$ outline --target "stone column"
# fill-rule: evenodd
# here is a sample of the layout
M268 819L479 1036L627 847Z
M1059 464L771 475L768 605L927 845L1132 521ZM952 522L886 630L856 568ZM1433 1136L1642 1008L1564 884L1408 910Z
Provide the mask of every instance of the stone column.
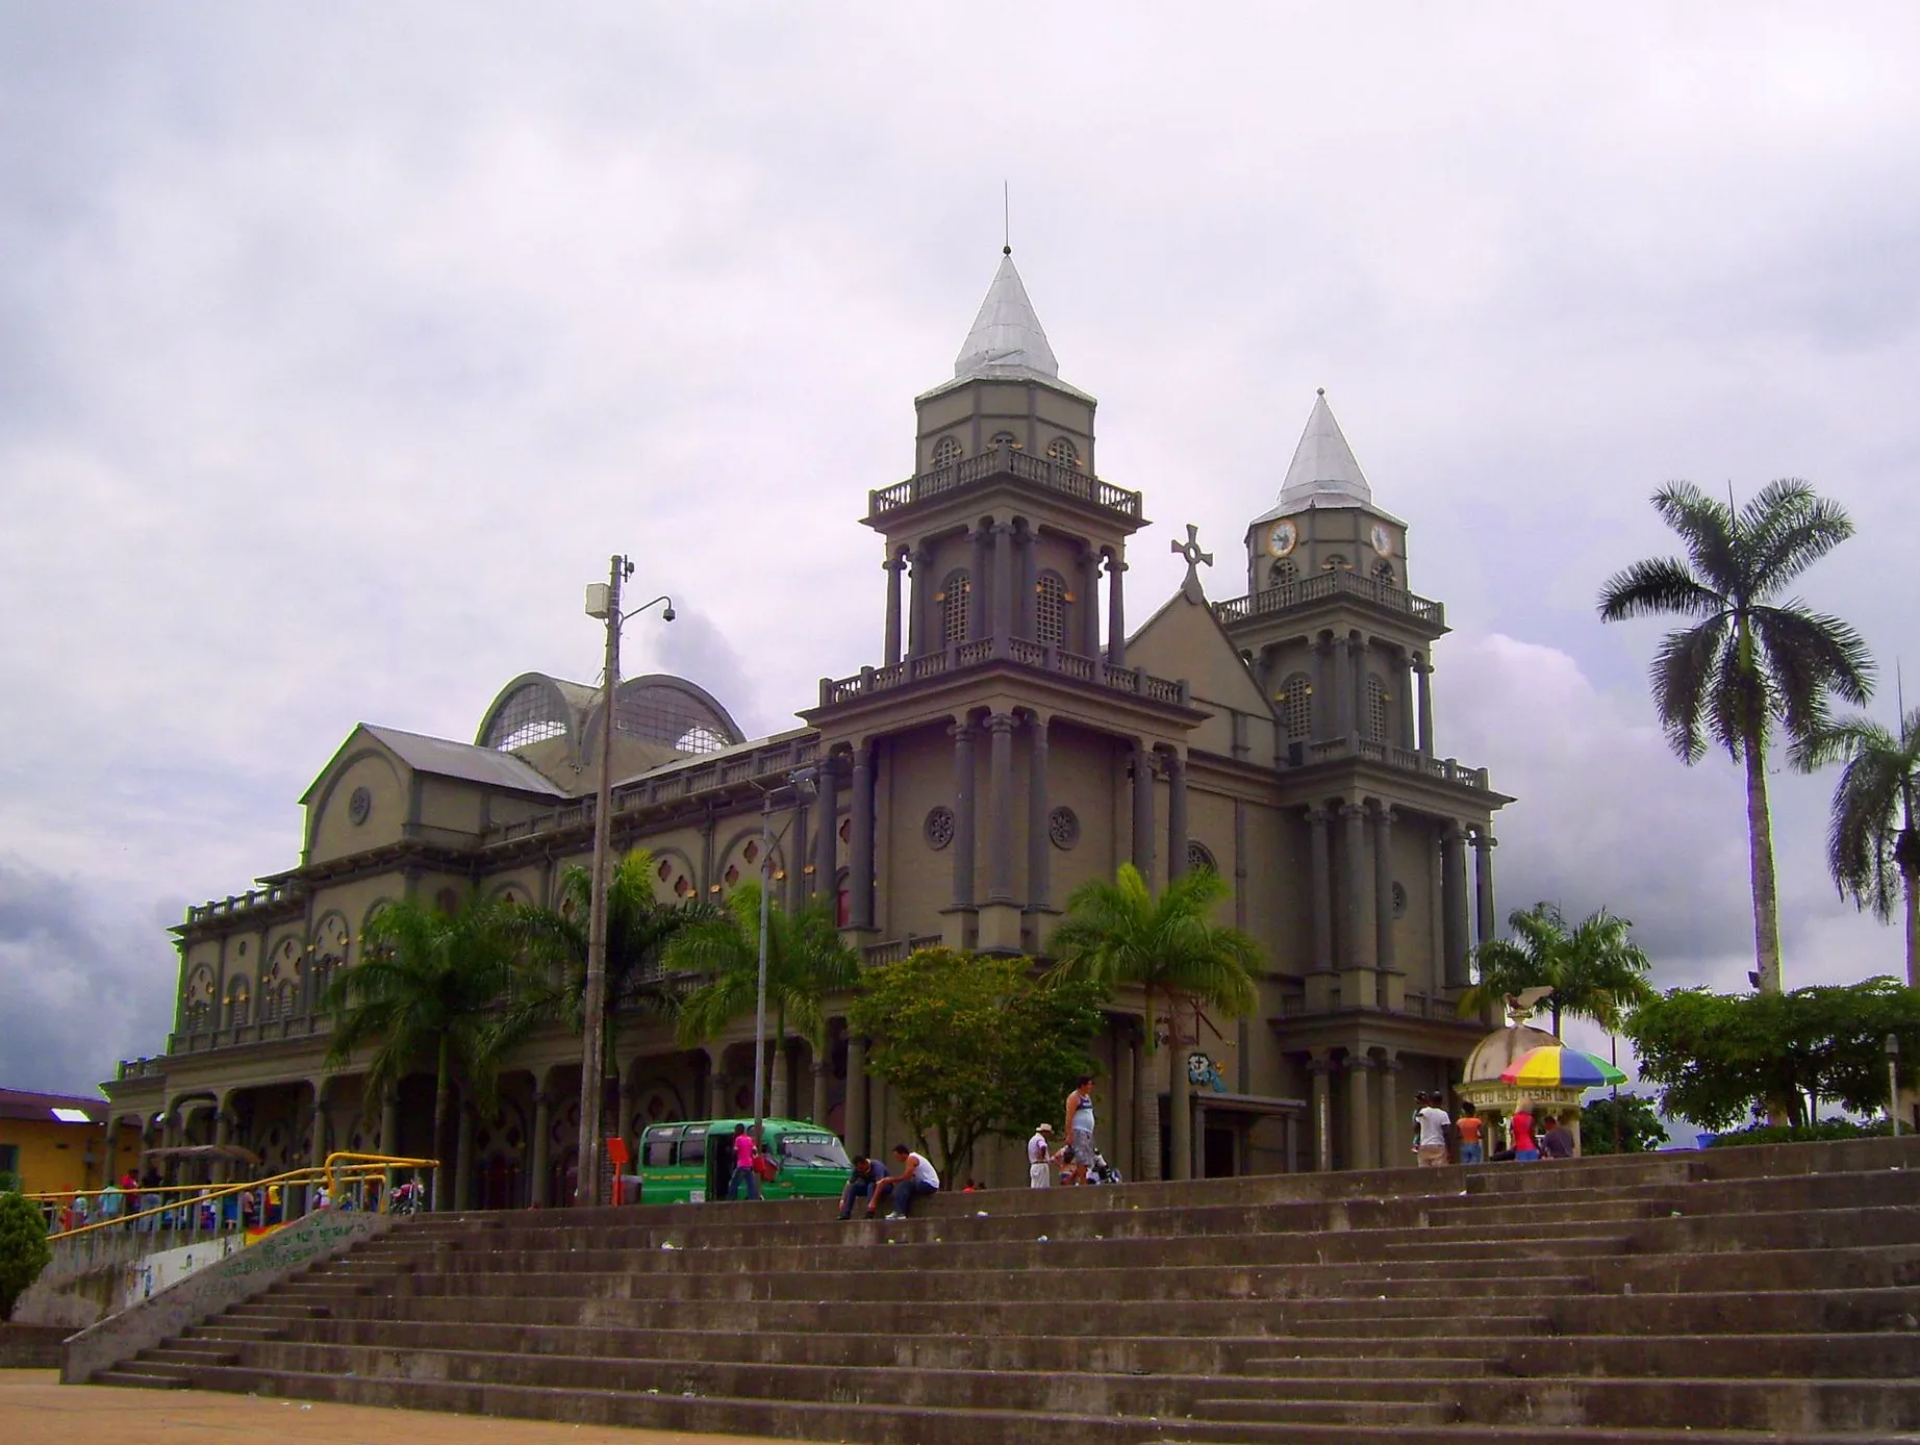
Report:
M1022 528L1013 535L1018 554L1015 619L1015 636L1029 640L1037 640L1035 620L1035 588L1037 581L1035 558L1034 537L1030 529Z
M1048 719L1031 713L1028 720L1029 740L1028 861L1028 905L1030 909L1050 908L1050 879L1051 845L1049 829L1050 807L1048 773L1049 760Z
M542 1208L551 1206L550 1155L550 1144L552 1099L543 1089L534 1095L534 1117L530 1169L531 1203L536 1207Z
M1315 640L1312 647L1313 685L1314 692L1310 715L1310 733L1312 741L1321 741L1338 736L1340 724L1336 703L1338 692L1333 679L1333 642L1328 638L1322 637Z
M1136 740L1134 747L1132 800L1133 812L1132 861L1151 889L1153 882L1154 783L1153 754L1144 740Z
M1492 851L1498 844L1489 829L1484 826L1476 829L1474 839L1476 874L1476 906L1477 942L1484 944L1494 938L1497 927L1495 904Z
M1312 947L1307 983L1307 1005L1310 1011L1324 1011L1329 1005L1333 972L1335 965L1334 950L1330 823L1329 810L1315 805L1305 810L1310 836L1310 867Z
M811 1087L811 1101L809 1122L824 1127L829 1113L828 1059L814 1053L810 1058Z
M1013 820L1012 777L1014 716L1006 713L993 713L985 720L990 742L988 805L988 902L1007 903L1014 901L1013 875Z
M1375 920L1369 901L1373 879L1366 848L1366 810L1361 803L1347 802L1341 808L1344 825L1344 862L1346 903L1342 969L1370 970L1375 967ZM1343 1004L1367 1006L1373 1001L1369 988L1363 997L1352 999L1343 998Z
M1372 1059L1364 1054L1348 1053L1347 1070L1349 1080L1348 1119L1348 1164L1350 1169L1368 1169L1377 1167L1375 1127L1373 1121L1371 1074L1374 1066Z
M890 555L882 564L887 576L887 594L884 645L885 664L892 665L901 661L902 573L906 563L897 555Z
M836 907L837 894L838 826L838 771L835 757L822 757L818 769L818 797L815 814L815 860L814 891L827 901L830 908Z
M1394 657L1394 664L1398 697L1397 716L1397 743L1403 749L1412 752L1417 746L1415 701L1415 681L1409 656L1404 650L1397 650Z
M1168 752L1162 756L1163 765L1167 770L1169 783L1168 848L1166 868L1168 883L1188 872L1188 795L1185 757L1175 752Z
M454 1209L459 1210L471 1209L472 1205L474 1171L474 1158L475 1112L467 1100L460 1100L455 1170Z
M1180 1181L1194 1178L1193 1163L1194 1148L1191 1087L1186 1064L1187 1047L1181 1042L1180 1023L1177 1013L1169 1012L1168 1072L1169 1082L1169 1125L1168 1158L1174 1180Z
M1365 699L1366 660L1367 646L1365 639L1358 633L1351 633L1347 641L1349 683L1351 691L1349 702L1349 715L1352 720L1350 736L1356 740L1367 736L1368 720ZM1384 744L1387 740L1384 736L1378 740Z
M870 930L874 927L875 873L873 758L873 744L864 742L856 745L852 755L849 927L861 930Z
M390 1157L397 1157L399 1148L399 1102L397 1088L391 1088L382 1096L379 1141L379 1152Z
M1469 986L1468 957L1469 953L1465 831L1458 822L1448 822L1443 833L1442 852L1443 936L1444 944L1444 987L1452 990Z
M1383 975L1397 971L1397 953L1394 932L1392 829L1395 815L1391 807L1382 802L1374 812L1375 914L1375 943L1376 963Z
M714 1068L709 1072L708 1087L708 1118L724 1118L732 1112L728 1099L730 1078L718 1068L719 1058L716 1053Z
M968 611L968 639L973 640L988 637L991 626L990 604L993 590L990 577L991 524L974 527L969 534L971 545L970 585L971 589Z
M973 750L973 727L965 720L948 729L954 741L955 834L952 845L953 908L968 908L974 906L975 790Z
M1316 1051L1310 1055L1308 1067L1311 1083L1312 1126L1315 1144L1315 1169L1320 1172L1330 1172L1333 1167L1331 1101L1331 1083L1332 1061L1324 1051Z
M863 1036L849 1034L848 1041L846 1095L844 1119L845 1141L850 1153L870 1154L866 1067L867 1040Z
M1114 1079L1113 1086L1115 1125L1112 1133L1116 1156L1125 1158L1122 1166L1128 1178L1140 1178L1137 1139L1138 1078L1141 1066L1139 1032L1116 1021L1113 1032ZM1121 1108L1127 1109L1126 1129L1121 1128ZM1122 1157L1120 1146L1124 1140L1127 1146Z
M1357 732L1353 706L1354 691L1352 657L1347 638L1334 638L1331 647L1332 655L1334 696L1332 701L1333 735L1348 742L1350 747Z
M1107 566L1109 585L1109 621L1108 660L1114 667L1124 667L1126 663L1126 639L1124 615L1123 576L1128 567L1116 552L1109 555Z
M1077 620L1080 625L1077 650L1086 657L1096 659L1100 657L1098 587L1100 558L1092 547L1083 547L1079 557L1080 584L1075 590L1077 594Z
M934 582L930 575L931 557L925 552L916 548L907 555L911 584L908 601L908 656L917 657L928 651L926 643L926 620L930 605L930 597Z
M1005 643L1011 637L1014 611L1013 606L1012 525L1008 522L999 522L992 527L992 593L990 614L992 635L1000 645L997 650L1002 655L1006 653Z
M1389 1051L1376 1065L1378 1077L1379 1168L1404 1168L1417 1162L1411 1150L1413 1137L1410 1111L1402 1106L1398 1089L1399 1060L1395 1052Z
M1423 656L1416 655L1414 669L1417 679L1419 726L1418 750L1422 761L1431 761L1435 755L1433 736L1433 716L1431 682L1432 667Z

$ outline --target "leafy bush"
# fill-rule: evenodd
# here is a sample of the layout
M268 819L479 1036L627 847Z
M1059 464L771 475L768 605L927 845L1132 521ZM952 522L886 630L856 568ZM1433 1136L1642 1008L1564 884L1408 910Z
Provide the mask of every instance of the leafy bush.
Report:
M1803 1142L1826 1142L1861 1138L1887 1136L1889 1128L1885 1120L1862 1125L1843 1119L1827 1119L1808 1125L1789 1126L1757 1125L1746 1129L1716 1135L1707 1143L1709 1148L1738 1147Z
M18 1192L0 1193L0 1321L10 1318L16 1301L31 1285L51 1259L44 1220L35 1205Z

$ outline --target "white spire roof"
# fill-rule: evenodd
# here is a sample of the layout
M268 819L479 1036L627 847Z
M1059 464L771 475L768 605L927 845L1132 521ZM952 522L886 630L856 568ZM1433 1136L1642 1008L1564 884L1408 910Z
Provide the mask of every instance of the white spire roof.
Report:
M985 375L1036 376L1057 382L1058 364L1009 252L1005 251L999 267L953 368L956 380Z
M1327 403L1323 388L1319 393L1284 480L1274 515L1278 516L1310 507L1373 506L1372 489Z

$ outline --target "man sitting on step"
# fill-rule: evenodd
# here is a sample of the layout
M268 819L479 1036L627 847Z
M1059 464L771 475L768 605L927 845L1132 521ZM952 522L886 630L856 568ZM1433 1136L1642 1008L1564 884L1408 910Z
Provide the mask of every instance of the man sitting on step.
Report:
M887 1219L907 1219L914 1198L939 1191L940 1179L933 1165L923 1156L902 1143L893 1147L899 1172L879 1181L867 1209L868 1216L872 1218L879 1203L891 1195L892 1207Z

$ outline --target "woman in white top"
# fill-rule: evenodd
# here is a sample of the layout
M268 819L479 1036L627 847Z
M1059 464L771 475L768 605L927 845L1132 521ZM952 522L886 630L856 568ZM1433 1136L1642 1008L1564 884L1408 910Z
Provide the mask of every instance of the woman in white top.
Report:
M1027 1145L1030 1170L1030 1188L1040 1189L1052 1187L1053 1152L1050 1137L1053 1131L1051 1125L1043 1122L1037 1128Z

